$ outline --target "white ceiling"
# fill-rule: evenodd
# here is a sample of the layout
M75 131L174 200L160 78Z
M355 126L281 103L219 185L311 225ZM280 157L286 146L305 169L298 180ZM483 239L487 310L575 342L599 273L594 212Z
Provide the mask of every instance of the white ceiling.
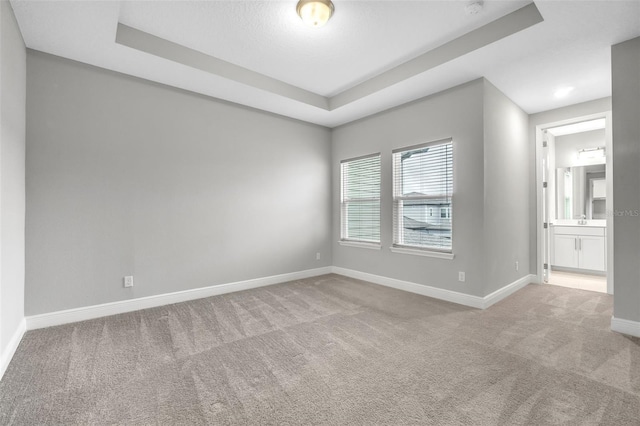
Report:
M529 114L610 95L610 46L640 35L640 0L619 1L543 0L535 3L544 21L363 97L333 110L324 109L246 84L116 43L116 29L120 23L327 98L338 94L498 19L527 5L528 1L485 1L483 10L478 15L467 15L464 8L470 1L334 1L336 12L327 25L319 29L306 27L294 13L297 0L283 1L174 1L11 0L27 47L67 58L329 127L333 127L483 76L494 84ZM553 93L564 85L575 87L567 97L558 100Z

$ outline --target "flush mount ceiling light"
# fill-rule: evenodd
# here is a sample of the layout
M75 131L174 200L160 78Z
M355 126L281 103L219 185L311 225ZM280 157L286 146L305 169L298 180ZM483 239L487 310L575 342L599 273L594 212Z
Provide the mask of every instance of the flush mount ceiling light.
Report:
M334 13L334 4L329 0L300 0L297 5L296 9L297 13L305 24L317 28L324 26Z

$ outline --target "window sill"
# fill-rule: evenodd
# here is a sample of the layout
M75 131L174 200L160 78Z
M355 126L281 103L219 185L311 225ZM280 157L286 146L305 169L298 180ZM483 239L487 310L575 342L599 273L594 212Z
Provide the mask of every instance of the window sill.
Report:
M402 254L407 254L420 256L437 258L449 260L453 260L455 256L453 253L449 253L433 251L418 249L403 247L395 247L393 246L389 248L392 252Z
M341 246L345 246L362 248L374 250L380 250L381 248L381 244L379 243L370 243L353 241L343 240L339 240L338 242Z

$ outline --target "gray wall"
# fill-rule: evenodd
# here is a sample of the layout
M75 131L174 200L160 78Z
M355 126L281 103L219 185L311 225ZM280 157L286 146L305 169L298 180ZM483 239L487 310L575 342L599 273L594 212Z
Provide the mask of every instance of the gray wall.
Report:
M335 129L333 133L333 174L338 177L340 160L378 152L382 152L381 251L340 245L340 188L338 179L333 183L333 250L335 266L484 297L529 273L529 165L531 161L527 135L528 115L485 79L479 79L417 101ZM449 260L395 253L388 250L392 243L392 202L391 153L394 149L449 137L454 139L453 251L456 258ZM458 282L458 271L466 271L466 282ZM515 271L515 261L519 261L519 271Z
M483 251L485 262L485 296L529 274L529 226L532 207L529 198L529 169L534 158L530 154L528 140L528 115L494 86L485 79L484 112L484 247ZM519 262L519 270L515 268L515 261Z
M333 247L333 265L340 267L480 296L484 295L484 271L481 253L483 249L483 101L484 81L480 79L472 82L364 119L333 129L333 176L339 176L339 164L340 160L378 152L382 153L381 220L381 235L382 249L378 251L363 248L342 246L338 244L340 237L340 192L339 179L333 179L333 231L331 235ZM391 153L393 149L441 139L453 137L454 145L453 250L456 259L449 260L389 252L392 244L392 220ZM466 271L466 283L458 282L458 271Z
M614 317L634 321L640 321L640 269L639 265L640 243L640 179L640 37L612 46L613 148L613 157L614 171L613 175L614 225L615 254L614 259L615 285L614 308ZM630 212L630 214L617 215L624 212Z
M590 131L555 137L556 142L555 147L556 168L567 167L573 167L577 162L577 154L580 149L601 147L605 146L605 129L599 129Z
M4 354L10 340L15 334L24 316L25 214L25 112L26 74L26 50L12 10L8 1L0 1L0 94L0 275L0 355Z
M536 214L537 210L536 165L536 126L567 120L578 117L601 113L611 110L611 97L591 101L556 109L533 114L529 116L529 153L531 160L531 166L529 170L529 179L530 183L529 194L532 215L529 228L530 256L529 266L531 274L537 274L537 257L538 252L537 241L537 219Z
M268 114L33 51L27 51L27 232L26 315L37 314L316 268L331 265L331 246L329 242L331 219L330 130ZM122 277L134 274L135 287L123 289ZM316 262L316 252L321 252L322 260Z

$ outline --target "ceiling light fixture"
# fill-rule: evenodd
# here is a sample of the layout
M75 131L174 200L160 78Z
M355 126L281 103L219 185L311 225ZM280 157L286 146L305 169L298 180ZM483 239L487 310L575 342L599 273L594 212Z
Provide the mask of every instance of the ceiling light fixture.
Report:
M305 24L315 28L321 27L325 25L334 13L334 4L329 0L300 0L297 5L296 9L297 13Z
M554 94L555 97L558 98L563 98L567 96L570 92L574 90L574 87L561 87L563 88L559 88Z

